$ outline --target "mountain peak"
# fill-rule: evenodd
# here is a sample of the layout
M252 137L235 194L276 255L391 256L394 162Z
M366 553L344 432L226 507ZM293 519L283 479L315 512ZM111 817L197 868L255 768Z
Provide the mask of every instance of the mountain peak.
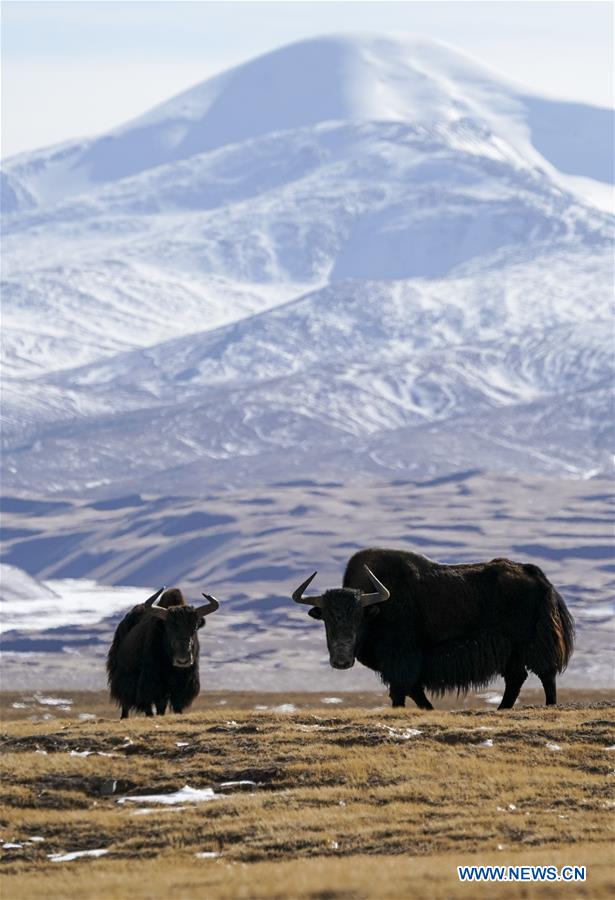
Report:
M397 122L429 128L467 122L493 136L500 153L504 147L523 165L544 170L563 187L610 211L610 197L597 182L609 182L612 177L610 151L614 112L533 96L453 47L431 39L381 34L332 34L288 44L223 72L160 104L142 116L98 137L19 156L7 162L6 173L12 177L8 211L45 203L216 150L278 134L318 128L325 123ZM583 176L572 181L567 176Z
M131 125L148 123L173 118L186 118L197 121L210 116L219 102L226 105L225 115L245 137L249 130L241 122L257 122L255 134L312 124L328 120L380 119L390 117L377 101L377 85L395 85L396 92L412 92L394 118L413 100L419 101L427 81L439 80L442 91L444 78L448 74L458 81L476 83L494 79L484 68L443 43L427 39L367 34L332 34L291 43L249 60L205 81L158 106Z
M116 132L118 136L136 129L182 122L185 128L183 135L177 127L176 152L188 155L274 132L315 125L327 121L387 120L420 122L447 121L469 112L472 98L463 98L463 87L470 88L475 97L488 85L490 93L507 91L503 83L495 88L498 79L478 64L442 43L422 38L402 39L396 36L361 34L335 34L304 40L283 46L228 70L167 101Z

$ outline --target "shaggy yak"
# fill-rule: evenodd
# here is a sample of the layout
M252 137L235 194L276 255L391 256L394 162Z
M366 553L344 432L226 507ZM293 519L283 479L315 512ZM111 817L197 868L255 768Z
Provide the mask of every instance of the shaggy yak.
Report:
M355 554L347 564L342 588L329 590L317 597L303 597L316 572L294 591L293 600L312 607L308 615L324 621L331 665L342 670L353 666L355 659L377 672L388 687L393 706L404 706L407 695L422 709L433 709L425 694L425 689L438 695L453 689L460 693L485 688L496 675L503 675L506 687L499 709L512 708L530 669L542 680L547 705L556 704L556 674L564 671L573 650L574 622L563 600L538 567L502 559L473 564L443 565L415 553L386 549L366 549Z
M180 589L159 590L144 603L134 607L118 625L107 658L107 671L111 698L121 707L121 718L127 718L131 709L144 712L146 716L153 716L153 705L158 715L164 715L169 702L174 712L180 713L190 705L200 691L199 670L199 643L197 630L205 624L205 617L218 609L219 603L213 596L202 594L209 602L197 608L187 605ZM153 604L162 593L158 606Z

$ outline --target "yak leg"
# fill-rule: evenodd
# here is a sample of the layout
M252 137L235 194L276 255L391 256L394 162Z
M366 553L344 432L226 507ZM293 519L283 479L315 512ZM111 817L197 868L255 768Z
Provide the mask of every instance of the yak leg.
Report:
M164 716L166 711L167 703L166 699L157 701L155 703L157 715Z
M406 692L404 688L402 688L397 685L391 685L389 690L389 694L391 701L393 707L404 707L405 705Z
M426 696L422 685L415 685L412 689L408 691L408 695L420 709L433 710L434 707Z
M144 712L147 717L153 716L152 705L157 702L155 698L160 698L165 696L165 690L161 678L159 667L147 661L143 666L138 679L136 695L136 703L137 709Z
M538 674L544 689L546 705L557 705L556 676L556 671L551 671L545 674Z
M504 672L505 685L505 689L503 697L498 709L509 709L513 707L519 695L521 688L527 677L527 668L514 652L511 656Z
M130 716L129 715L130 706L124 705L122 705L121 712L121 719L126 719Z

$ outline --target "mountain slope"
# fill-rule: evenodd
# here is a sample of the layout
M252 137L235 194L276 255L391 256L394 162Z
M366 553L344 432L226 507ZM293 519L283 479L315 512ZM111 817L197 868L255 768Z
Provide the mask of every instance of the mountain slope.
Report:
M222 480L244 484L255 477L264 482L317 472L323 477L395 474L406 469L424 476L475 464L477 452L481 463L530 470L580 475L608 467L608 398L612 369L608 293L612 264L609 254L592 257L581 253L547 257L439 281L343 282L232 325L114 357L108 361L5 387L5 460L16 468L10 479L18 487L31 490L45 477L58 489L77 491L100 484L123 490L145 487L153 474L169 490L189 491L191 482L201 490ZM523 428L510 427L516 415Z
M14 158L6 163L4 245L5 485L21 490L69 491L130 489L155 477L169 490L300 477L317 470L325 477L432 473L474 464L582 475L607 469L605 418L612 361L608 344L614 218L578 198L566 178L606 178L604 160L575 137L580 124L598 138L606 129L605 114L532 97L442 44L366 37L336 37L291 45L210 80L108 135Z
M565 242L593 249L610 245L610 218L577 202L530 166L518 164L493 136L472 122L426 129L411 125L370 123L362 125L332 125L271 136L157 169L58 205L9 217L5 227L3 275L5 361L10 372L20 376L86 363L118 351L230 322L333 281L354 278L373 280L444 276L470 261L507 252L533 256Z

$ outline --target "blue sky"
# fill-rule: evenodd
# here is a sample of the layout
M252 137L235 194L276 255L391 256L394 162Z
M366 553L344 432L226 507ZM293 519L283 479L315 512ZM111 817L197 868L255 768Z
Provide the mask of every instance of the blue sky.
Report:
M391 32L425 36L447 41L512 79L537 92L602 105L613 104L613 5L609 2L419 2L230 2L121 2L31 2L12 0L2 3L2 155L103 131L144 112L147 108L224 68L288 42L317 34L348 31Z

